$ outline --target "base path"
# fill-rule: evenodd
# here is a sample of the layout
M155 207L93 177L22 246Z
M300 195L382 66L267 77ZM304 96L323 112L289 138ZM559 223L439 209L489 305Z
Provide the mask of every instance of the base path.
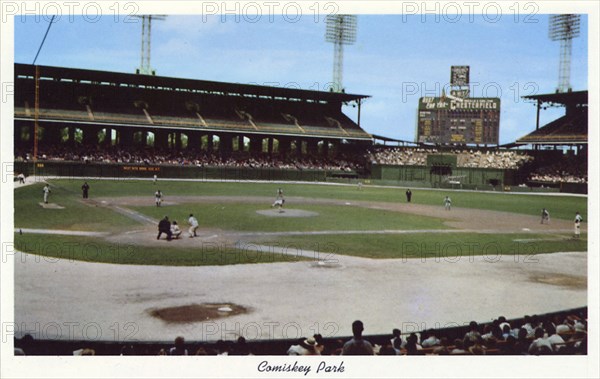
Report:
M42 229L20 228L15 229L15 233L30 234L28 233L35 234L47 234L58 235L79 236L100 237L104 237L110 234L106 232L79 231L71 230L62 230Z

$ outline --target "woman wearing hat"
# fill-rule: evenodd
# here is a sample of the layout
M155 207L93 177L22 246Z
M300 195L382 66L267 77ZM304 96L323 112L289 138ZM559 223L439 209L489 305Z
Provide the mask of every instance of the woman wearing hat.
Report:
M317 341L312 337L306 339L302 338L298 340L298 345L293 345L287 350L287 355L320 355L320 353L317 349Z

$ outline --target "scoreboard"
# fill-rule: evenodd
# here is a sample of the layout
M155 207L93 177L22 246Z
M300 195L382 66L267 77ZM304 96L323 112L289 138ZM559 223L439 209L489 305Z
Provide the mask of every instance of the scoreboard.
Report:
M500 98L462 98L450 96L448 97L423 97L419 99L416 142L443 144L457 144L461 145L472 144L499 144Z

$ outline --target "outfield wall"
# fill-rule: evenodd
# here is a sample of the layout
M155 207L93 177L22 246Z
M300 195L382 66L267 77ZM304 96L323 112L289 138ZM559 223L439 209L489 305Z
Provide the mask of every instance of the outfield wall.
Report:
M31 162L14 162L15 175L22 172L27 176L34 175L42 177L51 176L99 178L103 177L124 178L152 178L155 174L160 178L206 179L323 182L354 183L360 180L367 184L385 185L418 188L438 188L505 191L518 192L544 192L587 193L587 184L577 183L565 183L543 186L539 183L528 183L528 187L519 187L515 184L520 182L518 174L515 170L464 168L452 168L452 176L460 177L460 183L448 183L443 175L436 175L428 166L392 166L372 165L370 176L360 178L355 172L266 168L201 167L191 166L159 165L129 164L107 164L54 161L38 161L35 165Z
M128 178L132 177L141 178L152 178L155 174L160 178L213 179L239 180L292 181L326 181L327 176L344 174L341 172L334 172L322 170L299 170L268 168L203 167L191 166L159 165L131 164L104 164L92 163L84 164L76 162L50 161L38 161L35 165L31 162L14 162L14 173L22 172L27 176L33 175L42 176L86 177L90 178L101 177Z
M457 181L458 183L450 183L446 180L446 176L437 174L428 166L411 166L381 165L373 165L371 168L371 179L377 181L404 186L442 188L478 189L482 190L495 188L501 189L506 185L513 185L514 181L512 170L469 168L459 168L453 167L451 176L456 177L461 177Z

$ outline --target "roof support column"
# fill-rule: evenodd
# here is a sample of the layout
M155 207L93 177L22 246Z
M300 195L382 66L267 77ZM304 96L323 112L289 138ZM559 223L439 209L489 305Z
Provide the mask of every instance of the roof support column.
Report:
M273 155L273 150L274 144L273 137L268 137L268 151L267 151L270 157Z
M280 137L278 141L278 143L279 155L283 158L287 157L290 151L291 145L291 139L288 137Z
M188 150L192 150L199 151L201 148L201 136L200 132L195 131L191 131L189 132L188 133L188 143L187 148Z
M323 140L322 149L321 153L323 157L327 158L329 155L329 140Z
M307 141L307 151L310 156L314 156L318 155L318 140L316 139L311 139Z
M110 147L112 144L112 133L113 129L109 127L106 127L105 130L105 137L103 143L105 146Z
M260 136L253 135L250 139L250 152L253 153L260 153L262 150L262 137Z
M82 141L83 145L90 146L94 146L98 145L98 136L99 128L90 125L86 125L82 127ZM74 139L75 128L75 127L72 128L73 134ZM71 135L71 130L69 130L69 134ZM74 140L72 141L74 144Z
M357 101L358 107L357 123L358 127L360 127L361 121L361 107L362 99L359 98Z
M45 125L44 127L44 131L43 136L41 142L46 146L50 146L57 145L59 144L61 139L60 128L59 126L55 126Z
M68 128L68 140L69 146L75 146L75 131L76 127L74 125L70 125Z
M168 145L168 132L165 130L155 130L154 135L155 133L155 148L158 149L167 149Z
M214 136L212 133L208 133L210 134L207 134L207 143L206 148L207 152L212 153L214 149L214 145L213 140Z
M219 151L220 155L230 155L233 149L232 136L228 134L223 134L219 135Z

